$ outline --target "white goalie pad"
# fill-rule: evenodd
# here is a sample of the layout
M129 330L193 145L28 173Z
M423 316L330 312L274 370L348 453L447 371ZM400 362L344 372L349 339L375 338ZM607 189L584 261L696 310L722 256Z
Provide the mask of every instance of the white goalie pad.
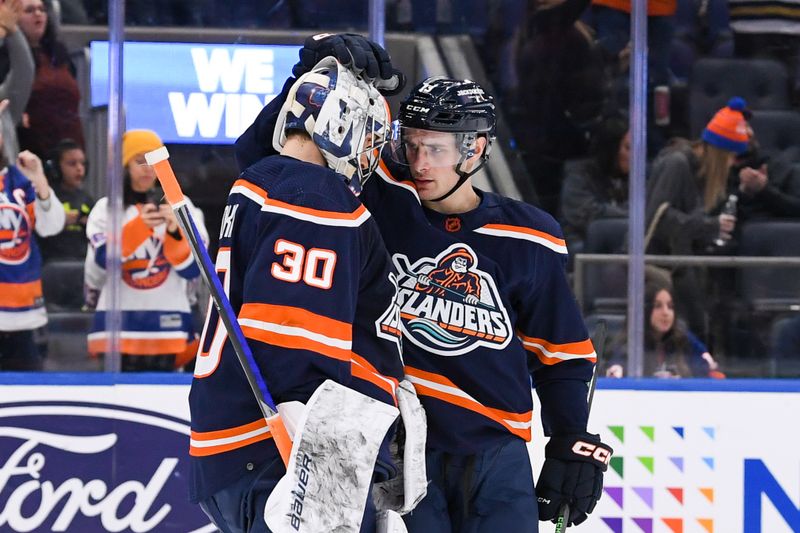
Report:
M394 511L402 515L411 511L425 497L427 489L426 460L425 456L427 428L425 413L411 382L404 380L397 389L397 397L404 428L405 440L403 447L403 456L393 458L402 472L397 477L381 483L376 483L373 489L373 498L377 509Z
M298 421L287 472L269 496L264 512L264 519L273 533L359 533L378 451L387 431L399 413L398 409L328 379L315 391Z
M396 512L389 510L378 512L376 533L409 533L401 517L401 515Z

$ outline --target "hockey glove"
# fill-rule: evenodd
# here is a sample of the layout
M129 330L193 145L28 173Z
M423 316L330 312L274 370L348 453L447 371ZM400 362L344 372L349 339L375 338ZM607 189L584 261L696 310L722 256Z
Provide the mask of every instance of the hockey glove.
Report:
M545 449L545 461L536 486L536 492L538 503L539 519L543 521L555 521L562 506L568 503L570 510L568 526L581 524L593 510L602 493L603 474L607 469L613 450L607 445L601 442L598 435L586 434L578 435L552 436Z
M328 34L324 33L308 37L300 51L300 60L293 68L293 76L298 77L313 69L319 61L326 57L333 56L344 66L350 68L356 73L368 79L383 95L388 96L399 93L405 85L405 76L399 71L393 68L389 54L384 48L360 35L351 33L337 34Z

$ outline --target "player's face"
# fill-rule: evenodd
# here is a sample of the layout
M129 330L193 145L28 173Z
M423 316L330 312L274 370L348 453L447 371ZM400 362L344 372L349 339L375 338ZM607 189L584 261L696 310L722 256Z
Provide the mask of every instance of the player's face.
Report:
M422 200L432 200L440 197L447 193L458 181L459 177L455 170L455 166L461 158L456 144L456 137L450 133L439 132L410 128L405 132L403 140L406 158L417 188L418 194Z
M42 0L22 0L22 12L19 19L19 25L29 42L38 45L46 29L48 15L44 4Z
M671 330L675 321L675 315L672 297L668 291L662 289L655 296L653 310L650 319L650 324L654 331L660 336L665 334Z
M77 148L63 152L59 162L61 174L63 182L67 187L74 188L80 187L85 176L86 170L86 159L82 149Z
M131 180L131 186L134 192L146 192L154 186L156 180L156 176L152 167L146 163L144 154L139 154L128 163L128 169Z

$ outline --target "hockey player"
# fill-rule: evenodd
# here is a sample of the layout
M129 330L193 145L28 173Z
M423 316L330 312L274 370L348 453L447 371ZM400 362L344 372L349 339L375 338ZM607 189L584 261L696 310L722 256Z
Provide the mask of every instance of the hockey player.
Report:
M438 77L424 80L402 103L390 158L361 196L377 221L398 273L406 377L414 383L428 415L428 496L405 518L411 532L504 531L538 531L538 520L554 520L564 504L571 506L569 525L583 523L601 495L603 474L610 459L611 449L586 431L587 413L586 395L596 356L565 274L567 250L558 224L541 209L472 187L471 177L487 160L494 137L496 118L492 98L475 82ZM551 438L545 450L546 459L535 490L525 441L530 441L532 412L531 383L541 400L543 429ZM277 102L264 108L254 124L236 143L240 164L262 154ZM300 57L339 53L308 39ZM451 284L440 273L449 267L460 283ZM474 289L465 280L477 276L480 286ZM457 269L454 262L459 256L465 261Z
M386 403L395 404L395 387L403 376L396 300L396 279L376 223L355 195L379 163L379 153L388 136L388 108L381 94L334 61L314 69L287 86L286 103L277 115L278 125L270 142L281 154L261 159L245 169L232 187L223 218L216 266L262 375L291 434L306 403L320 384L328 378ZM263 516L266 500L286 470L214 309L207 316L190 395L192 433L190 449L192 460L191 496L223 532L267 532ZM397 474L384 444L375 469L376 482ZM375 509L368 501L361 531L375 531Z
M124 134L122 142L122 161L125 173L124 184L124 218L121 238L122 282L120 301L122 320L120 336L121 371L173 371L178 358L188 351L196 352L195 332L191 322L191 311L187 293L187 282L199 276L199 269L192 256L188 242L184 239L171 208L162 202L163 192L156 185L156 177L151 167L145 164L144 153L162 146L162 142L155 132L148 130L130 130ZM108 334L106 323L108 300L106 277L106 233L108 218L108 198L104 197L97 202L87 218L86 234L89 240L84 275L88 305L97 308L88 341L89 352L96 356L108 352ZM201 212L187 199L196 219L204 240L208 240Z

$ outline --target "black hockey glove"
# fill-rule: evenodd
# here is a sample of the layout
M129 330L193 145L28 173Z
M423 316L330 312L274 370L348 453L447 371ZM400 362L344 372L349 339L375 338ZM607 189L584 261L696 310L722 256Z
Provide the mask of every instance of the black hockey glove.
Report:
M607 445L601 442L598 435L586 434L578 435L552 436L545 449L545 461L536 486L536 493L538 501L539 520L555 522L562 505L568 504L570 509L568 526L581 524L593 510L602 493L603 481L603 474L607 469L613 450Z
M293 68L293 75L297 78L314 68L318 62L326 57L333 56L344 66L365 77L385 96L389 96L399 93L403 88L406 82L405 77L401 72L393 68L389 54L384 48L360 35L351 33L337 34L328 34L324 33L311 36L306 39L303 47L300 51L300 60Z

